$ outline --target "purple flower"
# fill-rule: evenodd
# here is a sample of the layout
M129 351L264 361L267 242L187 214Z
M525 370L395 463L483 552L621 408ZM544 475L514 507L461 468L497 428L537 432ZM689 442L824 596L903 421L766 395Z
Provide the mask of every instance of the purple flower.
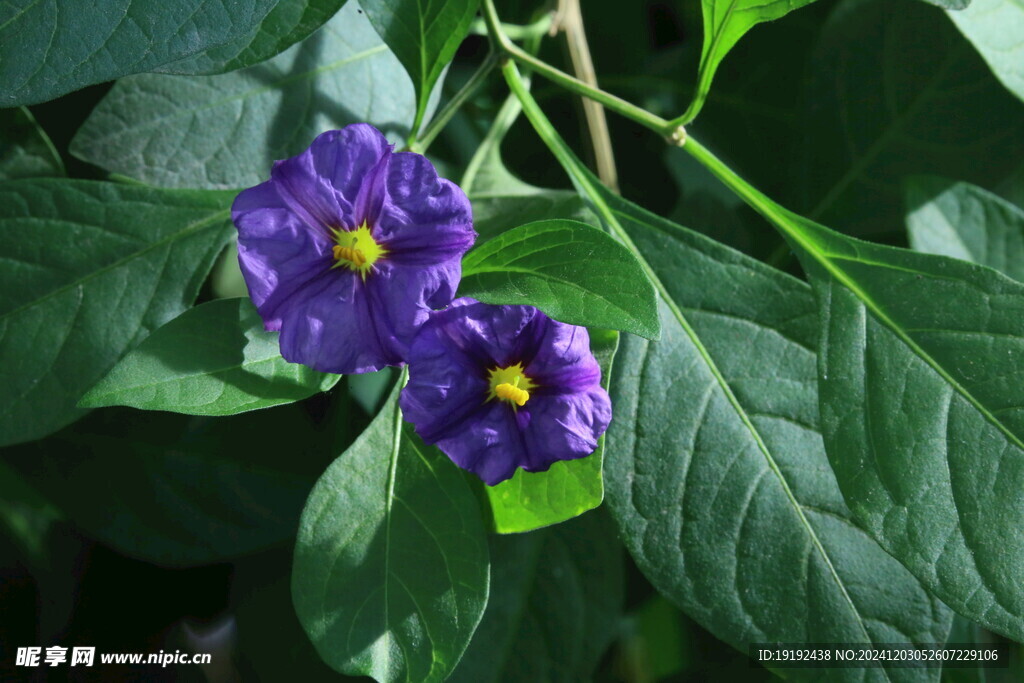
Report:
M592 453L611 420L611 404L607 392L600 386L601 370L589 347L589 336L585 328L556 322L531 306L493 306L462 297L444 311L433 313L411 343L409 359L409 380L401 395L400 406L420 437L444 451L457 465L478 475L489 486L512 477L517 466L531 472L546 471L555 461L582 458Z
M430 311L450 303L461 275L461 257L474 241L470 203L459 187L438 175L429 161L417 153L394 153L382 134L369 124L356 124L318 136L307 150L296 157L274 163L270 180L240 193L232 206L232 217L238 229L239 262L250 294L268 330L279 330L282 357L323 371L337 373L367 372L405 362L409 342Z

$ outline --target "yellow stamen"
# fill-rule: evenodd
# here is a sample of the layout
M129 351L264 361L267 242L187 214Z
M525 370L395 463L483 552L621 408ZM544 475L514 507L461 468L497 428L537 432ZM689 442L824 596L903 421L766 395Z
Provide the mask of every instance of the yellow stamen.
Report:
M503 383L495 387L495 393L498 398L509 400L522 407L528 401L530 396L529 392L511 384L507 383Z
M509 401L521 407L530 399L530 391L537 386L525 374L521 362L516 364L503 368L495 368L489 371L489 383L491 387L488 400L496 398Z
M348 247L340 245L335 245L332 250L335 260L347 260L359 267L365 265L366 259L362 251L354 247Z
M387 254L387 250L375 240L367 224L363 223L359 228L353 230L331 229L336 243L332 248L332 252L335 262L334 267L346 267L359 273L364 281L375 262Z

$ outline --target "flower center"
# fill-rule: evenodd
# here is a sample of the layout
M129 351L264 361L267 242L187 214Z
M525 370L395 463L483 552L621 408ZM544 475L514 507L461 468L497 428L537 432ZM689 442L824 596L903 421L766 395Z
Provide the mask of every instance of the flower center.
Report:
M358 228L354 230L331 229L336 243L332 248L333 256L336 262L332 267L347 267L351 270L360 273L364 280L375 262L386 254L386 249L375 241L367 224L365 222Z
M530 398L529 392L537 386L526 376L521 363L516 364L503 368L494 368L489 371L489 384L490 388L488 400L496 398L508 401L522 407Z

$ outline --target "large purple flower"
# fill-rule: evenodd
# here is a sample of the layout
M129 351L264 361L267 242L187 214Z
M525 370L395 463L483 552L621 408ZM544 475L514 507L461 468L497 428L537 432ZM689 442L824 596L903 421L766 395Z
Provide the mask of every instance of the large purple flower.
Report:
M531 306L492 306L462 297L446 310L432 314L410 345L408 382L399 399L403 413L426 443L436 444L459 466L476 474L491 486L511 477L518 466L529 472L546 471L555 461L581 458L592 453L611 420L611 405L607 392L600 386L601 370L589 348L589 336L585 328L556 322Z
M450 303L461 275L461 257L474 241L470 203L459 187L438 175L429 161L417 153L395 153L380 132L368 124L356 124L318 136L307 150L296 157L274 163L270 180L240 193L232 206L232 217L238 229L239 262L251 296L268 330L279 330L283 358L332 373L361 373L405 362L409 342L430 311Z

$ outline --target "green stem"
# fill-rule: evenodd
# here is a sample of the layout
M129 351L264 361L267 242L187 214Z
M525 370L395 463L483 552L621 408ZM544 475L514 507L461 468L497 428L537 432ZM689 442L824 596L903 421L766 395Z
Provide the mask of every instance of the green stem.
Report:
M428 104L429 97L429 93L421 95L418 102L415 117L408 136L406 140L406 148L411 149L416 143L419 131L423 121Z
M483 165L491 154L495 154L502 141L521 111L521 107L517 98L513 95L509 95L497 113L490 128L487 132L473 156L468 163L459 185L467 195L472 196L477 178Z
M492 0L483 0L484 19L486 23L495 48L545 78L570 91L598 102L607 108L667 138L675 144L682 144L685 140L685 132L683 128L623 99L592 86L548 64L515 45L503 32Z
M729 188L733 192L787 236L802 244L806 241L807 237L795 227L786 210L755 188L741 177L696 140L690 137L683 148Z
M502 72L511 91L516 97L535 130L559 162L569 173L574 183L589 196L595 197L600 201L599 194L591 191L587 184L588 180L587 175L579 172L579 163L575 156L541 110L529 90L528 84L520 73L514 62L509 61L502 64Z
M553 19L553 13L548 12L535 22L525 25L501 23L500 28L502 33L512 40L524 41L544 36L550 31ZM484 19L478 18L471 24L470 33L477 35L488 35L487 23Z
M527 118L535 130L562 166L580 193L586 196L604 222L608 225L611 232L616 235L637 258L647 276L656 286L660 286L660 282L653 270L620 223L611 207L606 201L593 175L588 172L554 128L530 93L527 85L513 62L508 62L502 66L502 71L511 90L518 100Z
M588 196L599 214L609 222L619 237L630 246L631 242L619 225L611 210L607 205L584 171L580 169L578 160L541 110L527 88L514 63L508 62L502 66L502 72L512 91L518 99L535 130L563 167L567 170L580 191ZM785 210L747 182L696 140L690 136L683 147L732 191L775 226L785 236L790 238L813 254L815 250L812 239L798 228Z
M492 50L470 78L463 86L446 104L444 108L436 115L424 130L422 135L417 139L410 140L407 146L407 150L423 154L441 131L456 113L479 88L499 62L499 54Z

